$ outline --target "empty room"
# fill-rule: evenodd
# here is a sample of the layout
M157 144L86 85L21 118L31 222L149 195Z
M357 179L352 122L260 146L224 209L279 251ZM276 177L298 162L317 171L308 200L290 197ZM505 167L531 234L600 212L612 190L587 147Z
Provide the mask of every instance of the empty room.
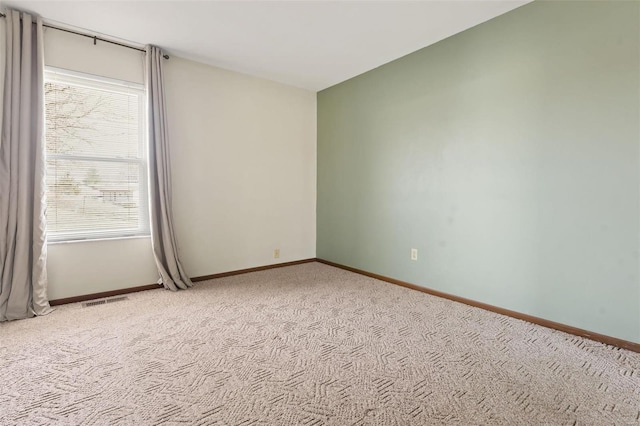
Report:
M0 425L15 425L640 425L640 2L511 0L85 1L0 1Z

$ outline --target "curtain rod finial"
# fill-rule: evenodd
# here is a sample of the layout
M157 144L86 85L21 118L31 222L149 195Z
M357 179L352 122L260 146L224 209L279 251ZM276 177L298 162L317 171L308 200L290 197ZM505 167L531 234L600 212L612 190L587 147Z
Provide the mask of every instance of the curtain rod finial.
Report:
M163 58L168 60L170 57L169 55L165 54L164 53Z

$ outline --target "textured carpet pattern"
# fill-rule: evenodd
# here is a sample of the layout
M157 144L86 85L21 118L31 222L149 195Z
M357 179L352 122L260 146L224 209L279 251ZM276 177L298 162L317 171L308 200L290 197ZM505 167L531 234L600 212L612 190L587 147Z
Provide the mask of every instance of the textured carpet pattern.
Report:
M79 304L60 307L50 316L0 324L0 424L26 424L307 425L376 425L483 424L525 425L548 424L591 425L640 424L640 355L315 263L213 280L179 293L157 290L130 295L129 300L86 308Z

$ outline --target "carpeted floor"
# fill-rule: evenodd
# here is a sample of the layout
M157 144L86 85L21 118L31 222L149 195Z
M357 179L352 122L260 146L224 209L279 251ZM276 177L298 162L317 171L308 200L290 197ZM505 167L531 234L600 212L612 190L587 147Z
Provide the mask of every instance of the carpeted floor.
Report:
M50 316L0 324L0 424L78 424L307 425L427 425L431 424L500 425L576 424L583 425L640 424L640 355L315 263L311 263L198 283L189 291L174 293L158 290L129 295L129 300L91 307L78 304L60 307Z

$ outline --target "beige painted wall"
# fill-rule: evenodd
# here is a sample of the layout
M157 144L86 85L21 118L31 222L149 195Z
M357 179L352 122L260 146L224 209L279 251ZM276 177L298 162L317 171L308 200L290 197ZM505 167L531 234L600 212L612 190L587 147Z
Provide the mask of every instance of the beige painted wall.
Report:
M180 248L186 269L193 275L202 275L274 263L273 249L280 248L280 262L315 257L316 133L316 94L311 92L173 57L166 65L166 82L168 111L171 121L169 130L172 142L174 212Z
M174 214L178 243L183 263L189 275L196 276L313 257L315 252L316 124L316 95L312 92L172 57L165 65L168 116L171 139ZM48 244L49 298L55 299L149 284L157 280L149 238L122 239ZM47 65L132 81L142 82L144 55L135 51L99 42L96 47L91 40L48 29L45 36ZM274 248L280 248L280 259L273 259Z

